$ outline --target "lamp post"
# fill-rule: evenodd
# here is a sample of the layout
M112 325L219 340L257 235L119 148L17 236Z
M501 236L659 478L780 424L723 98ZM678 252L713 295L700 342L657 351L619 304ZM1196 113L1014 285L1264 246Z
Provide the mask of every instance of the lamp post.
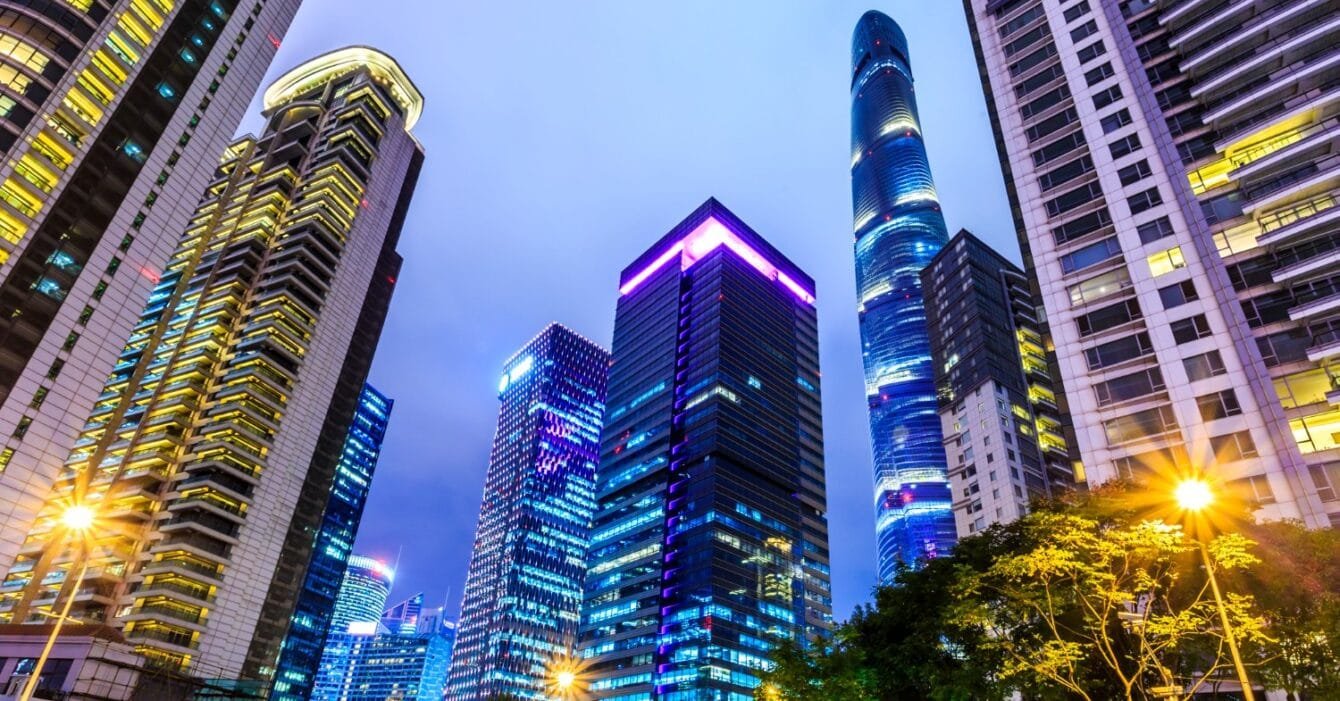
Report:
M40 679L43 670L61 630L88 569L88 559L86 535L93 525L95 518L93 510L88 506L76 505L68 508L62 513L60 521L67 533L75 535L79 541L75 561L71 563L71 570L78 566L78 572L70 591L46 641L42 651L17 701L31 701Z
M1215 601L1227 643L1245 701L1255 701L1255 696L1240 654L1235 633L1215 575L1215 570L1206 545L1200 538L1195 537ZM1173 493L1178 504L1184 511L1198 515L1211 506L1214 500L1214 492L1208 483L1199 479L1190 479L1180 482Z

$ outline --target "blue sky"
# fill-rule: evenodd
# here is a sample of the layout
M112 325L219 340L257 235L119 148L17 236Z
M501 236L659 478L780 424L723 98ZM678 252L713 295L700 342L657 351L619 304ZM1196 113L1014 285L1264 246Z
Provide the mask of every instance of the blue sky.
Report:
M817 280L835 603L840 618L867 599L875 578L870 457L856 318L851 228L849 129L850 35L857 18L872 6L895 17L909 37L918 101L935 178L951 232L966 226L1017 261L1015 239L961 5L952 0L863 4L840 0L503 2L444 0L305 0L266 81L309 57L348 44L369 44L396 56L427 97L425 113L415 132L427 150L426 164L399 247L406 261L370 381L397 402L359 538L358 551L402 562L393 598L424 590L430 603L459 604L496 417L496 378L505 359L552 319L608 346L620 270L709 195L718 198ZM256 129L255 107L244 128Z

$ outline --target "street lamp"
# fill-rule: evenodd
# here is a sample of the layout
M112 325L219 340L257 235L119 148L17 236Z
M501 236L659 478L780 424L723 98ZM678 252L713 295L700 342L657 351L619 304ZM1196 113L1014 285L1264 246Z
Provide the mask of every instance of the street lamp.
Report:
M61 611L54 624L41 653L17 701L31 701L46 663L57 639L88 569L87 546L87 538L95 520L95 514L92 508L79 504L68 507L61 515L60 522L68 536L72 536L79 541L75 561L71 562L71 570L77 566L79 570Z
M1226 639L1245 701L1255 701L1254 693L1239 652L1235 633L1232 627L1207 547L1202 539L1195 537L1202 559L1217 607ZM1185 480L1178 484L1174 491L1174 496L1178 504L1183 510L1198 516L1214 503L1214 491L1208 483L1201 479L1192 478Z
M555 684L558 690L565 692L572 690L576 682L576 676L574 672L565 670L558 672L555 676Z

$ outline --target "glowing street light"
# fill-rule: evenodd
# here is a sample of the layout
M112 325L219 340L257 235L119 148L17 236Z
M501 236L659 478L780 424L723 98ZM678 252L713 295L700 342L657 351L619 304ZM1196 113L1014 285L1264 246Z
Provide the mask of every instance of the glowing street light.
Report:
M86 531L92 526L94 519L94 511L89 507L81 505L68 507L61 517L61 521L64 526L71 531L80 532Z
M572 690L576 682L576 674L568 670L559 671L555 676L555 685L559 691L568 691Z
M41 677L43 670L84 579L88 568L88 536L95 523L96 517L94 510L86 505L77 504L67 508L59 517L60 524L66 529L65 535L73 536L78 542L75 559L71 564L71 570L78 565L79 571L74 580L61 612L57 617L43 649L16 701L31 701ZM60 537L58 531L55 537Z
M1212 562L1205 544L1200 538L1196 538L1201 554L1204 567L1213 593L1221 622L1245 701L1255 701L1254 692L1241 658L1237 642L1217 580ZM1199 516L1215 502L1214 491L1208 483L1201 479L1192 478L1181 481L1174 490L1173 496L1180 508L1189 513Z

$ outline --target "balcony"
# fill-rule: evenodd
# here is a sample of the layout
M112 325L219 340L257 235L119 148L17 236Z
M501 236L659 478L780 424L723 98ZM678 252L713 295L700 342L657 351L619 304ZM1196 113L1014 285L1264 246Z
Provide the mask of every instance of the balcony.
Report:
M1319 80L1329 86L1327 78L1340 63L1340 52L1330 52L1321 55L1311 62L1286 66L1268 76L1259 87L1207 109L1202 121L1208 125L1221 126L1232 117L1239 115L1245 111L1257 111L1263 105L1277 100L1287 102L1298 96L1325 86L1314 84ZM1293 93L1286 95L1279 94L1286 89L1292 89Z
M1290 309L1289 314L1290 319L1298 321L1318 316L1332 312L1340 308L1340 290L1332 290L1330 293Z

